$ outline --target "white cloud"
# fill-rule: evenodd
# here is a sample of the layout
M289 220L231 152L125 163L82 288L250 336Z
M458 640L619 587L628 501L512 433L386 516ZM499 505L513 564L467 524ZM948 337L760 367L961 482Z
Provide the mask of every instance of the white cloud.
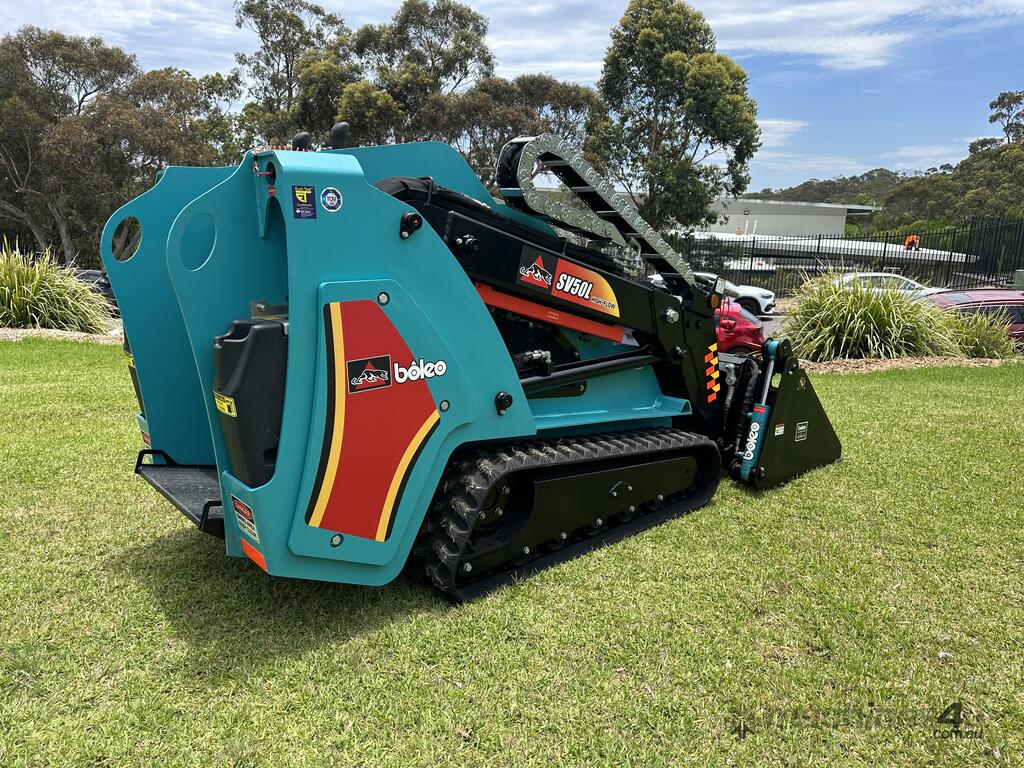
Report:
M880 155L881 159L886 161L885 165L902 170L923 170L933 167L937 167L945 163L955 164L964 158L967 153L967 144L962 142L946 144L942 143L910 145L899 147Z
M770 119L766 118L757 120L761 131L761 144L762 148L778 147L788 143L789 139L810 125L808 121L792 119Z
M837 176L862 173L870 167L861 160L850 156L834 154L802 154L789 152L759 151L751 163L752 167L790 173L797 173L803 176L812 176L819 179Z
M834 0L799 0L787 2L768 0L717 0L713 3L697 5L705 11L722 47L729 51L806 56L829 68L851 70L883 66L898 58L902 46L938 38L993 19L1020 20L1024 15L1024 0Z
M1024 0L713 0L693 0L714 28L721 48L734 56L773 55L804 58L830 69L852 70L883 66L896 61L905 45L935 45L938 39L960 31L1024 20ZM35 24L77 34L98 34L139 54L144 66L183 66L198 73L231 67L233 51L253 49L255 35L235 28L231 0L139 0L135 2L51 0L17 4L12 0L2 0L5 6L0 23L0 34L23 24ZM499 0L468 0L472 6L490 19L489 41L503 74L544 71L590 84L598 79L609 31L622 14L626 0L529 0L520 4ZM356 5L336 0L320 0L324 6L344 16L350 26L389 19L401 0L365 0Z
M840 154L802 153L788 148L791 140L811 125L809 121L787 118L765 118L758 121L761 132L762 146L755 155L751 164L753 171L779 171L823 178L828 178L838 175L858 173L866 170L864 162L860 159Z

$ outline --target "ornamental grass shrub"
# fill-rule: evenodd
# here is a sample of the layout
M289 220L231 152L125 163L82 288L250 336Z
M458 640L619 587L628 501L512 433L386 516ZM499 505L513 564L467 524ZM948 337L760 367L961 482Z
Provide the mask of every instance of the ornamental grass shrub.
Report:
M97 333L105 333L110 329L112 320L110 306L105 298L77 279L72 271L61 266L49 251L37 254L26 253L4 241L0 250L0 327L17 328L40 328Z
M1007 331L1005 318L985 314L967 315L942 309L929 301L916 301L895 289L874 289L859 281L840 282L840 273L830 272L806 280L797 291L795 305L784 327L784 332L801 358L813 361L844 359L944 356L1002 358L1015 354L1015 346Z

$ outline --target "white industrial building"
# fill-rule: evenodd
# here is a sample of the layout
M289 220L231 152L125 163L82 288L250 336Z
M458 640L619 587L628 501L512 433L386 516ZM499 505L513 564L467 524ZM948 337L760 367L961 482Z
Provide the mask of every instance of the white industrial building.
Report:
M718 223L707 226L704 231L711 233L725 233L737 235L843 235L848 216L865 216L880 209L874 206L797 202L744 198L732 199L724 198L716 201L711 208L719 214Z

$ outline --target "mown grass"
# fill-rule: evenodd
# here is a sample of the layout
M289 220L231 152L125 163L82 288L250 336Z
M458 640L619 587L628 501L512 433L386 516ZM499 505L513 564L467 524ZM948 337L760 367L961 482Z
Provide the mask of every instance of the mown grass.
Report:
M198 533L130 471L136 449L131 388L117 348L39 340L0 345L0 766L372 766L951 765L1020 764L1024 747L1022 455L1024 368L900 370L868 375L816 377L816 385L845 443L846 460L768 494L750 494L726 482L712 506L467 605L452 607L410 580L377 589L272 580L247 562L226 559L219 542ZM964 703L963 738L947 738L937 716L955 700Z

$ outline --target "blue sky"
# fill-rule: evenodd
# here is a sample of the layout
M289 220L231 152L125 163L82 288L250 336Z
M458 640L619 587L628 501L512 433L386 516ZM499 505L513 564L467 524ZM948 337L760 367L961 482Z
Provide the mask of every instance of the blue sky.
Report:
M705 13L718 37L719 48L740 61L750 74L752 94L758 102L764 144L751 166L753 190L854 173L881 166L912 171L963 158L970 140L996 133L987 121L988 103L999 91L1024 88L1024 0L731 0L692 3ZM144 67L177 66L199 73L230 69L233 51L253 49L255 36L234 27L231 0L99 0L95 2L52 0L24 3L0 0L0 33L29 23L77 34L99 34L137 54ZM610 28L621 15L626 0L522 0L474 0L469 3L492 21L489 42L496 56L500 75L542 71L589 84L597 79ZM341 15L349 26L389 19L401 0L321 0L322 4Z

